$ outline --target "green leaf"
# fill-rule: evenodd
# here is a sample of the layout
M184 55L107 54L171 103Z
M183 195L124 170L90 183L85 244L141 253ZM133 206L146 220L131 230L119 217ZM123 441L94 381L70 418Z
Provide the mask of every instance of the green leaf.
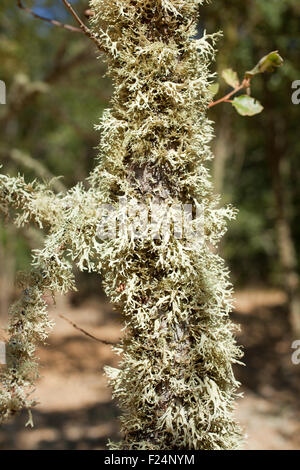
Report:
M277 51L273 51L267 55L262 58L258 63L252 70L245 73L245 77L247 78L251 78L255 75L261 73L269 72L273 72L276 68L281 67L284 61Z
M254 98L247 95L241 95L237 97L232 101L232 104L240 115L245 116L252 116L258 114L264 109L260 102L254 99Z
M219 90L219 85L218 83L214 83L212 84L208 87L209 93L212 99L218 92Z
M222 73L222 76L226 83L232 87L233 88L235 88L239 86L240 84L239 79L237 73L230 68L227 68L229 69L225 69Z

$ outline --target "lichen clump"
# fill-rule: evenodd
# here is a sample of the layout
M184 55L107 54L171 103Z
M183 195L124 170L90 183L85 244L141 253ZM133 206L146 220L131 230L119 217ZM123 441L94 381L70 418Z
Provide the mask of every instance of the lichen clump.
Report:
M123 356L119 371L106 368L114 391L123 409L122 423L123 441L111 449L221 449L236 448L240 434L232 416L234 391L237 385L232 373L232 363L241 356L232 335L232 325L228 318L231 307L231 288L224 263L212 248L224 233L226 217L231 218L235 214L231 208L219 209L205 163L213 157L208 145L212 137L212 127L205 114L210 98L209 88L212 78L209 67L216 35L205 35L198 39L190 39L197 34L198 7L203 1L185 0L92 0L91 6L95 13L92 26L107 48L108 73L116 86L111 109L105 113L101 125L100 162L90 179L93 186L102 188L105 201L114 204L118 195L125 195L128 200L136 199L143 203L152 196L156 200L174 205L201 202L204 212L204 242L192 245L184 238L178 239L172 234L167 242L149 237L126 240L118 238L103 252L106 292L124 313L126 332L122 348ZM107 28L105 34L101 32L103 25Z
M102 273L105 291L124 316L124 338L116 351L122 356L118 369L106 368L110 383L123 412L121 419L122 442L109 444L111 449L191 449L235 449L240 445L241 432L233 416L237 385L231 366L242 356L233 336L234 327L228 316L232 307L232 289L224 262L216 253L216 246L226 230L226 222L236 214L231 207L219 208L219 198L215 195L206 164L212 157L209 143L212 137L212 126L205 113L211 99L210 88L213 77L209 69L217 34L197 36L198 9L203 0L92 0L92 30L102 45L114 87L111 109L105 112L99 126L102 132L97 164L89 179L90 188L86 191L80 184L66 194L48 195L51 213L41 213L36 205L30 217L50 226L44 249L36 253L36 262L48 283L45 287L51 291L73 288L73 281L69 261L73 261L82 269ZM121 214L120 198L126 199L138 211L140 206L148 207L161 220L166 206L201 205L203 216L203 238L192 241L184 234L180 238L171 230L168 237L152 237L151 226L146 227L146 237L120 231L116 237L100 239L97 233L100 204L109 205ZM0 201L7 201L4 191L9 187L10 203L17 208L20 182L3 176L0 180ZM1 410L8 410L8 397L0 398ZM33 200L25 195L23 204L31 210ZM5 393L12 394L13 381L9 378ZM51 262L56 262L56 269L50 272Z

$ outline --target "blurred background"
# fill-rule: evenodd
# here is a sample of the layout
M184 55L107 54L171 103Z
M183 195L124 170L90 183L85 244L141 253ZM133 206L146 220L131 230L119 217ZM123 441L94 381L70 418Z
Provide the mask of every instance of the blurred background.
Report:
M292 342L300 338L300 304L299 281L300 230L299 217L300 195L300 141L299 137L300 107L292 103L292 82L300 79L300 0L215 0L202 10L201 27L210 32L222 29L223 34L214 68L219 74L228 66L239 72L240 77L270 51L278 50L285 61L283 67L271 75L260 75L253 80L253 95L266 107L262 114L249 118L240 117L229 104L222 104L211 109L208 116L215 122L214 161L211 168L216 191L222 194L223 203L231 203L240 210L236 221L232 222L220 249L231 270L236 293L236 306L232 316L235 322L242 326L237 341L244 346L246 367L237 367L235 372L242 385L243 399L238 402L237 415L248 435L246 449L300 449L300 365L292 362ZM38 20L17 8L17 1L0 0L0 79L7 85L7 104L0 106L0 157L1 171L9 175L24 174L27 181L39 178L49 182L54 176L64 176L52 182L55 191L61 191L84 179L93 167L100 136L93 128L108 105L112 90L111 81L104 77L105 69L92 44L84 35L59 28ZM35 428L25 428L26 414L21 414L9 423L0 427L0 449L104 449L108 438L116 439L118 435L118 410L111 397L102 369L105 364L116 365L117 361L110 348L83 335L57 314L62 314L97 337L116 341L122 332L119 314L110 306L101 289L101 281L97 276L76 273L79 291L66 297L57 299L56 306L50 304L50 314L56 322L56 327L49 339L47 347L40 348L41 378L35 394L41 402L34 412ZM30 269L30 249L41 247L43 236L34 226L19 230L1 215L0 222L0 327L5 328L9 304L16 299L15 276L17 271ZM72 19L59 0L37 0L27 2L27 6L42 15L72 24ZM73 0L74 5L83 18L88 5L87 0ZM225 82L220 78L220 97L228 91Z

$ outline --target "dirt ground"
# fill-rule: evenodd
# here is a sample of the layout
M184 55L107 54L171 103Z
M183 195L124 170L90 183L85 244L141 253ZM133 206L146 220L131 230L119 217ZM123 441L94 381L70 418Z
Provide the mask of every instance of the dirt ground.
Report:
M119 316L100 298L88 298L76 305L69 300L59 299L56 308L51 307L50 312L57 325L49 339L47 347L40 348L39 355L42 364L41 377L35 393L40 402L33 412L35 427L31 429L24 426L27 420L27 414L23 413L16 417L11 422L0 427L0 449L105 449L108 439L117 440L119 431L118 410L112 399L103 372L103 365L117 366L118 358L111 352L111 347L92 340L75 329L63 319L57 316L59 312L97 337L111 341L117 341L121 333L121 324ZM244 398L238 401L237 416L248 436L245 449L285 449L300 449L300 409L299 405L300 387L300 365L293 365L291 359L292 352L291 345L294 339L289 329L284 295L280 291L260 290L239 291L236 295L236 308L232 318L242 327L237 341L244 346L246 367L237 366L235 373L243 385Z

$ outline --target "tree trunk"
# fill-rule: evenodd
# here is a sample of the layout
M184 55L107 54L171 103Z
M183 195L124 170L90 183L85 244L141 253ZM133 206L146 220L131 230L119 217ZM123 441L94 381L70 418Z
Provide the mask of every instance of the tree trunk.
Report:
M209 85L212 78L209 69L215 35L195 39L199 2L192 0L143 0L121 1L93 0L90 7L96 12L92 20L94 32L104 39L108 53L109 75L113 78L115 86L112 109L106 112L102 122L103 131L100 146L100 162L90 180L96 192L100 189L106 201L118 209L118 196L125 197L132 209L138 211L142 205L147 207L151 216L165 220L164 207L190 204L195 208L201 205L203 217L194 217L193 224L204 223L203 239L196 237L191 241L185 233L180 239L172 230L160 230L159 237L153 238L149 223L146 228L146 237L122 236L103 245L104 286L107 294L123 313L126 328L121 350L122 360L118 369L106 368L114 394L122 408L122 442L110 444L112 449L196 449L232 449L240 446L241 434L233 415L237 384L231 366L242 355L233 336L233 326L228 317L231 309L231 287L223 261L213 250L225 231L226 219L235 216L231 208L219 208L206 166L212 156L208 145L213 134L206 112L210 100ZM100 33L102 23L108 25L107 33Z
M288 184L289 172L285 170L288 166L284 160L288 158L285 152L286 145L285 138L287 134L284 122L281 117L277 115L269 114L267 134L268 136L268 149L267 154L272 182L276 215L276 231L279 260L282 272L282 279L283 285L288 297L289 313L289 318L292 330L296 336L300 334L300 281L298 271L296 250L291 231L291 227L289 219L289 211Z
M219 122L218 131L214 147L214 155L215 155L213 167L213 176L214 186L216 193L221 194L223 191L225 174L226 170L226 163L230 155L232 147L232 143L231 141L232 137L230 117L225 112Z

